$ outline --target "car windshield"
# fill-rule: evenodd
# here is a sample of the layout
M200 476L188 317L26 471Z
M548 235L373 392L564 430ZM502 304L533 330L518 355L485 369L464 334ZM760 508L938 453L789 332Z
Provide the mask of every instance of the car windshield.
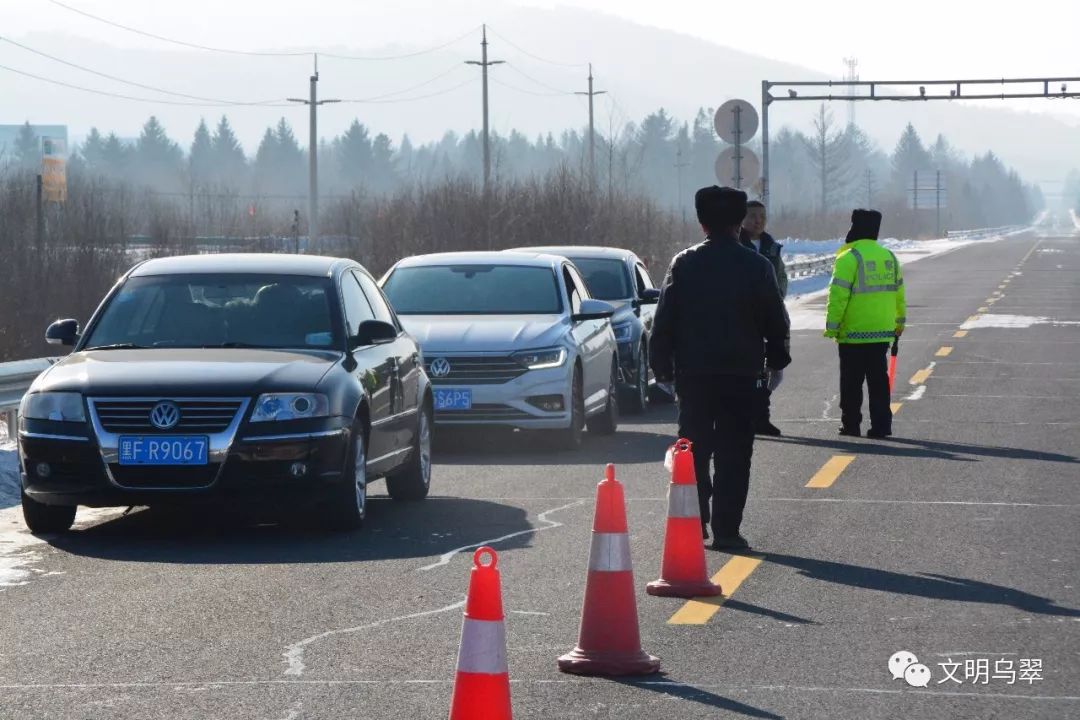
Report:
M585 279L590 295L594 298L602 300L623 300L634 297L625 263L621 260L613 259L570 257L571 261L578 267Z
M141 348L178 347L328 348L334 346L334 330L328 297L331 279L301 276L250 274L207 274L203 275L167 275L130 278L112 298L87 338L84 349L137 347Z
M555 273L551 268L504 265L447 265L397 268L382 287L399 315L430 314L434 315L481 314L558 314L563 310Z

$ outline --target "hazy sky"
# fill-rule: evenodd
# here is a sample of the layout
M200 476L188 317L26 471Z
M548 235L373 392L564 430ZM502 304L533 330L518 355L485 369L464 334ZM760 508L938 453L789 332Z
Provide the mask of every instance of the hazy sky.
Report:
M1080 56L1076 35L1080 22L1080 3L1075 0L1031 0L1005 8L995 3L958 2L949 0L760 0L746 3L748 10L740 13L732 0L515 0L498 2L475 0L313 0L299 3L261 0L185 0L181 2L134 0L64 0L65 4L143 29L201 43L247 49L284 46L381 45L396 37L409 44L422 45L466 31L484 21L494 22L507 6L569 6L617 15L637 22L695 35L725 45L836 74L842 71L841 57L858 56L864 76L881 77L963 75L979 77L1080 73ZM110 28L42 0L0 0L4 31L15 36L36 31L63 31L120 45L153 45L155 41Z

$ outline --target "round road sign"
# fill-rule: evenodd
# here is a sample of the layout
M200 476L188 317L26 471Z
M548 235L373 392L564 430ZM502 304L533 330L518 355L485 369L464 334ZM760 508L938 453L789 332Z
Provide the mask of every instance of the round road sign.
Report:
M719 137L724 141L731 144L744 144L756 135L759 120L757 112L753 106L745 100L734 99L726 102L717 110L714 119L714 127Z

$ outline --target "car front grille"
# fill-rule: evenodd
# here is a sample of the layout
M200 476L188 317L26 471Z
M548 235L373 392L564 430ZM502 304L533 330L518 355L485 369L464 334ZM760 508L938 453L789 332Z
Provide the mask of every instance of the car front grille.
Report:
M528 370L509 356L435 356L426 359L425 367L433 384L440 385L464 384L469 385L489 385L506 383L524 374ZM449 365L449 373L442 375L432 372L432 365L441 360L445 360Z
M450 410L436 411L435 416L435 421L496 422L531 419L535 416L511 406L500 404L474 404L470 410Z
M213 484L218 472L220 464L213 464L194 466L124 466L113 464L108 467L115 483L122 487L132 489L196 489L208 487Z
M161 400L133 400L111 399L107 400L92 400L90 404L104 430L112 434L129 433L142 433L149 434L166 433L170 434L187 433L206 435L225 432L243 406L243 401L238 399L173 400L179 409L180 419L176 426L165 431L157 428L150 421L151 411Z

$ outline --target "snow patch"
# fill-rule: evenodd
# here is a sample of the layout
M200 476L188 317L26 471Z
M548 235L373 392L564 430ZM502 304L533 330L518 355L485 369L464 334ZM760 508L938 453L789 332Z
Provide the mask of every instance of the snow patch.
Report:
M906 400L916 400L920 399L924 396L928 386L924 385L919 385L912 393L907 396Z
M965 330L985 328L1027 329L1036 325L1049 324L1047 325L1061 326L1080 325L1080 321L1064 321L1041 316L1029 316L1006 314L979 314L963 323L960 327Z
M18 503L20 493L18 459L15 442L8 441L0 443L0 508L7 507Z

